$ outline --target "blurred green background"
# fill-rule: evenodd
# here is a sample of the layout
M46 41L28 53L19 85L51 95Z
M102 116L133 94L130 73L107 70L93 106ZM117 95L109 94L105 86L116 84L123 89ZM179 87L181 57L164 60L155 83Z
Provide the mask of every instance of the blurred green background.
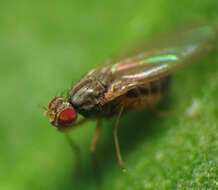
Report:
M1 0L0 5L0 81L1 91L0 106L0 190L29 190L44 189L48 190L71 189L96 189L96 180L91 167L89 156L89 147L95 126L95 122L90 122L75 131L72 136L80 147L82 156L80 172L74 178L75 164L75 156L62 135L48 123L48 118L43 116L43 111L39 105L47 106L51 98L65 90L74 82L96 65L102 62L126 44L141 36L149 36L154 33L158 33L166 28L174 28L178 26L210 20L218 20L218 0L203 1L148 0L118 0L102 1L98 0L86 1L82 0L74 1L66 0L60 1L46 1L42 0L34 1L7 1ZM129 113L122 118L119 132L121 149L127 169L127 173L122 173L118 166L112 136L112 128L114 120L104 122L103 134L97 148L97 154L104 183L104 189L129 190L154 189L214 189L218 188L216 159L218 151L217 131L218 117L218 50L216 49L208 56L201 60L199 64L192 65L175 74L172 89L166 101L160 105L162 109L171 110L178 112L191 112L200 114L200 119L176 118L159 118L145 111Z

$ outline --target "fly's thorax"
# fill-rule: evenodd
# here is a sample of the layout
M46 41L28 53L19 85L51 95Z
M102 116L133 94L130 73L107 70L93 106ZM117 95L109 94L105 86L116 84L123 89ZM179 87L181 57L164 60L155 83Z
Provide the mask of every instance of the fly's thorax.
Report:
M107 84L110 76L104 73L100 73L92 72L93 73L89 74L82 79L74 86L69 90L68 95L68 100L79 113L87 117L95 114L101 110L100 102L104 95L107 89Z

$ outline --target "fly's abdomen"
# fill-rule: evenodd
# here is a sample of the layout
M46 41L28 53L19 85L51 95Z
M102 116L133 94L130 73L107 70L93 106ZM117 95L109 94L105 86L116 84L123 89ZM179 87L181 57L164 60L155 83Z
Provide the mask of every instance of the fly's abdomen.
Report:
M126 93L125 97L119 98L120 103L120 107L122 105L124 105L125 110L127 111L135 109L139 109L147 107L150 108L154 107L167 92L168 92L170 84L171 77L169 76L165 76L167 77L162 77L158 79L154 80L149 83L145 85L138 86L137 88L132 89Z
M170 79L172 78L169 76L165 76L167 77L163 77L157 80L151 81L149 85L149 95L154 95L159 94L163 95L167 93L169 89Z
M162 95L166 94L169 88L169 86L171 78L170 76L166 76L159 79L154 80L147 84L139 86L136 88L129 90L126 94L127 97L132 98L139 98L143 96L144 97L151 96Z
M112 101L103 106L104 113L107 113L108 116L115 115L113 114L117 112L122 108L120 107L124 107L124 111L127 112L133 110L141 109L146 108L153 108L168 91L169 89L171 78L170 76L166 76L152 81L151 82L144 85L140 85L130 90L123 95L116 98Z

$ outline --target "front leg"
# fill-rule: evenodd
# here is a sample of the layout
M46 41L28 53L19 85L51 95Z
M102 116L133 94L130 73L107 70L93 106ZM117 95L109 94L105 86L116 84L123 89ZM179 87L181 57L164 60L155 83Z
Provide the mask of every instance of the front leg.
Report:
M99 189L101 189L102 183L100 172L97 161L95 155L96 146L99 140L100 135L102 128L102 121L100 118L97 122L97 125L94 136L91 143L90 148L90 153L92 164L96 178L97 178L97 182L99 187Z

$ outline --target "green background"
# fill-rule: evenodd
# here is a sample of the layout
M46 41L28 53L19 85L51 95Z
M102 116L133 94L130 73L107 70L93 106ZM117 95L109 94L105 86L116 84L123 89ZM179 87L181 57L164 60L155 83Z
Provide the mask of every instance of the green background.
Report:
M80 147L82 156L80 172L74 176L76 160L69 146L62 135L48 123L48 118L44 117L43 111L40 106L47 106L51 98L65 90L93 67L102 62L129 42L141 36L149 36L154 33L158 33L166 28L174 28L178 26L210 20L218 20L218 0L196 1L185 0L181 1L171 0L149 0L145 1L129 0L114 0L102 1L98 0L86 1L72 1L68 0L60 1L46 1L42 0L34 1L2 1L0 3L0 86L1 91L0 106L0 190L27 190L44 189L48 190L69 189L96 189L96 179L92 171L89 156L89 147L95 126L95 122L90 122L73 132L72 136ZM127 173L122 173L118 166L112 136L112 128L114 121L105 121L102 136L97 148L97 154L105 189L128 190L155 189L214 189L218 187L217 174L217 164L216 159L218 151L217 133L218 115L218 50L216 50L196 64L192 65L175 74L171 91L166 101L161 105L161 109L184 113L188 112L201 115L198 119L190 119L185 117L175 118L170 117L159 118L146 111L129 113L122 118L119 133L121 149L127 169Z

